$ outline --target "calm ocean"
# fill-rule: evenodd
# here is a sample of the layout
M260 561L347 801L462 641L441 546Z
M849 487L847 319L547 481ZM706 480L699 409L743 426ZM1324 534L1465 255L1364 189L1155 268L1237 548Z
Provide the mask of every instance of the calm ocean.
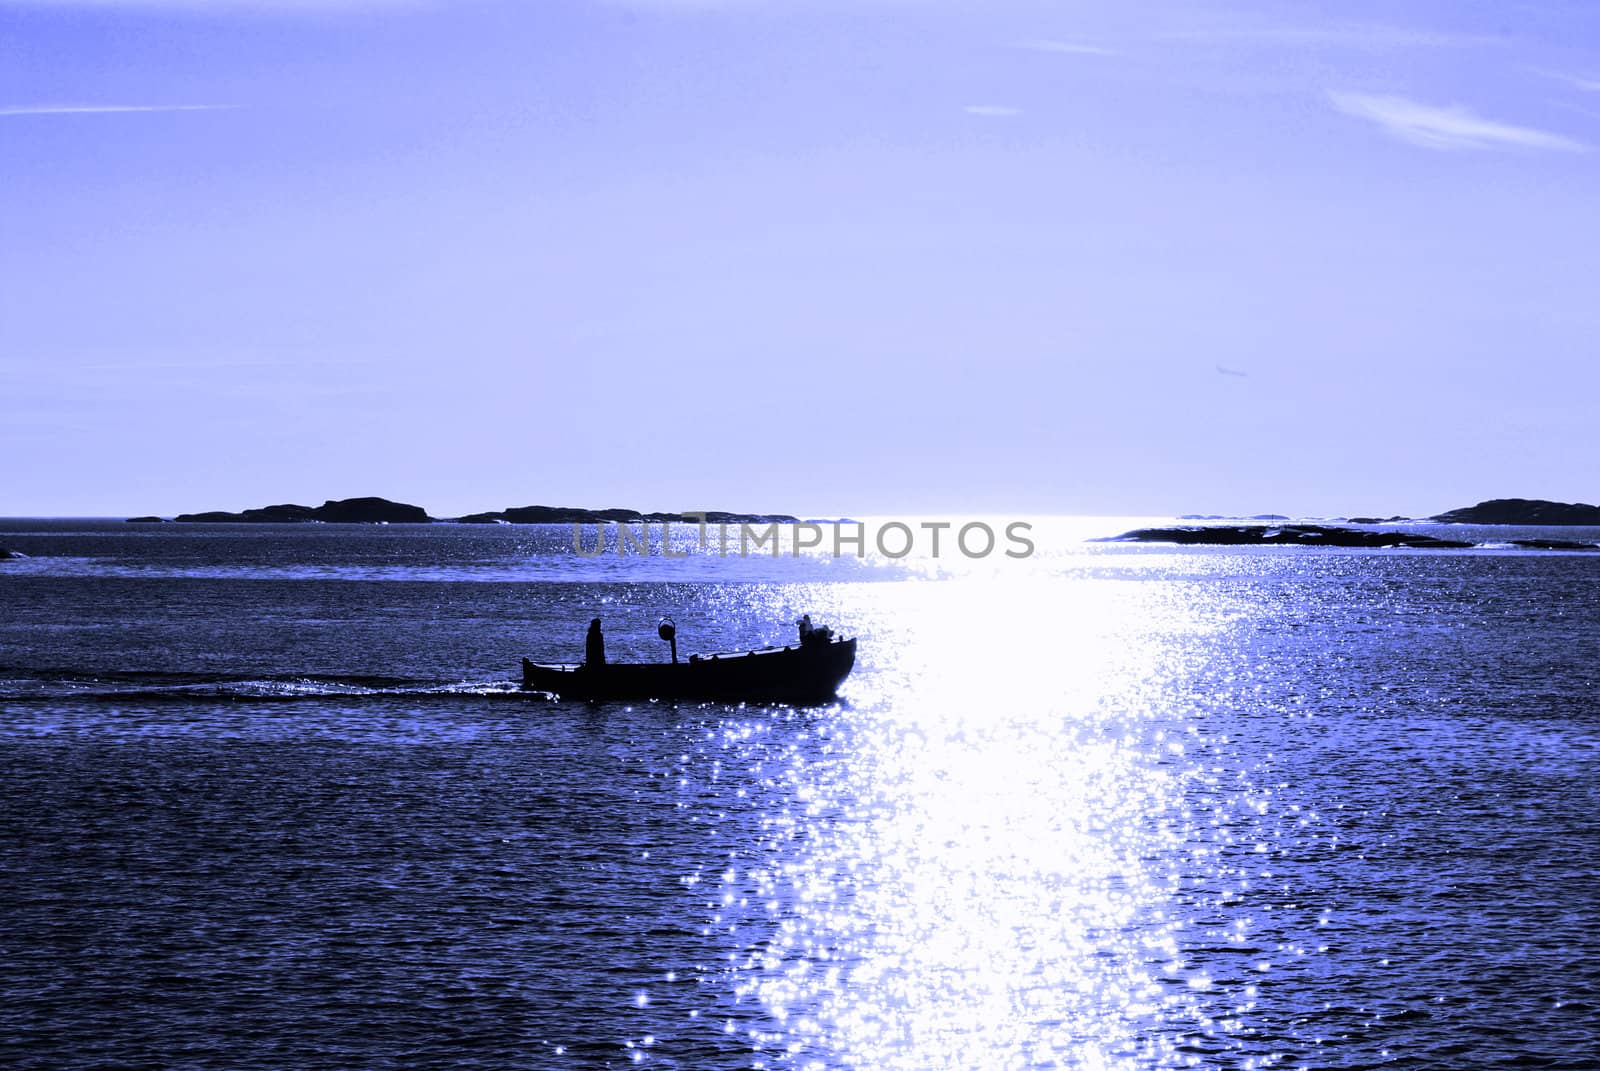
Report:
M1600 1027L1600 554L1495 549L1426 552L1135 546L1079 542L1132 524L1040 521L1033 558L857 560L575 555L567 527L134 525L83 521L0 521L0 544L30 556L0 564L0 1062L11 1069L569 1068L1010 1069L1594 1067ZM665 657L655 622L673 616L684 652L787 642L803 612L862 641L838 705L813 709L559 703L515 689L518 659L579 660L588 619L603 617L612 659Z

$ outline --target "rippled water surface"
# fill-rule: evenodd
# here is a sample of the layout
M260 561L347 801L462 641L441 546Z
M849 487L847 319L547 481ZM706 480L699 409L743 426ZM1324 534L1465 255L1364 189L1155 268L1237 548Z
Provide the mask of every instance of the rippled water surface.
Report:
M1119 526L1041 525L1030 560L576 557L566 528L138 526L93 522L0 522L0 543L30 555L0 569L0 1065L19 1067L911 1068L1590 1067L1600 1041L1600 555L1496 550L1434 552L1138 547L1077 542ZM560 703L515 688L518 658L577 659L588 618L603 616L612 658L660 659L655 620L670 613L686 650L733 649L787 639L800 612L861 638L859 665L831 707Z

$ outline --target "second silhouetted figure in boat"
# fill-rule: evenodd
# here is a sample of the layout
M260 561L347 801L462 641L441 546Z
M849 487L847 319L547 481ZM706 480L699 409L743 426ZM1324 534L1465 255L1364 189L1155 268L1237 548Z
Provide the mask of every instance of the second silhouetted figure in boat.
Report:
M831 641L833 634L833 630L826 626L818 628L813 626L809 614L804 614L797 623L801 647L809 647L816 644L825 644Z

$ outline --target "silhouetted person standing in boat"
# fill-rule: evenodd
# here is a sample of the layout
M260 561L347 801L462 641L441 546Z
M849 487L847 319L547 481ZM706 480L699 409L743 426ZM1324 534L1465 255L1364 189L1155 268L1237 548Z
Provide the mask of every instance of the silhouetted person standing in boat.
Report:
M591 666L600 666L605 664L604 638L601 628L601 619L597 617L592 620L587 632L585 646L585 664Z

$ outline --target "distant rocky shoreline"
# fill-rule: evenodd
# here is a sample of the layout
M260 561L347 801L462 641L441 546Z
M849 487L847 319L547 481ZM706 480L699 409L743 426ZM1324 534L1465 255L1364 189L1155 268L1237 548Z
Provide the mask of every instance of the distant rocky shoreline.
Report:
M316 507L293 504L279 504L236 512L216 511L180 514L170 520L177 523L494 524L698 523L702 516L611 508L600 509L535 505L436 519L420 506L374 497L329 500ZM1378 531L1318 523L1291 523L1282 515L1262 514L1245 520L1253 523L1217 524L1209 523L1138 529L1100 540L1110 542L1170 543L1180 545L1241 545L1370 548L1455 549L1479 546L1481 542L1386 528ZM1600 506L1525 499L1493 499L1426 518L1352 517L1342 524L1375 526L1409 522L1496 526L1600 526ZM705 511L706 523L735 524L796 524L800 519L791 515ZM1600 543L1563 539L1506 539L1506 545L1544 550L1600 550ZM1180 520L1212 522L1230 519L1213 515L1187 515ZM166 517L144 516L127 519L131 523L166 523Z
M336 523L387 524L452 523L485 524L550 524L699 522L701 514L650 513L618 508L596 509L535 505L469 514L454 518L434 518L422 507L375 497L326 501L322 506L312 507L295 504L280 504L234 512L218 511L179 514L170 519L152 515L127 518L128 523ZM705 511L704 520L708 523L744 524L799 523L799 518L784 514L763 514Z

